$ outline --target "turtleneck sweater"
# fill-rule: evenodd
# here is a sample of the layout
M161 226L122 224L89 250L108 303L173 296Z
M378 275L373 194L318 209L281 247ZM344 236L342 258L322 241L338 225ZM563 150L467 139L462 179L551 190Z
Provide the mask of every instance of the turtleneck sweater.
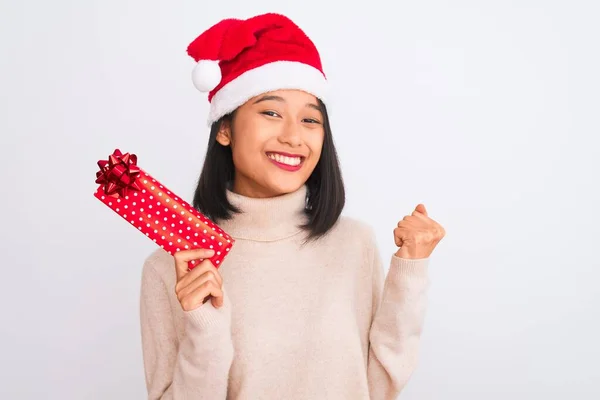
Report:
M392 254L387 275L379 253L374 232L368 223L343 215L326 235L315 241L306 242L306 232L299 227L306 221L305 209L307 189L304 185L299 191L272 198L250 198L229 191L227 195L230 202L241 210L230 220L214 221L237 241L219 268L223 281L224 305L216 309L210 301L191 311L184 311L175 295L176 274L173 257L161 248L153 252L143 262L140 311L144 369L149 399L314 400L395 400L407 383L417 364L420 337L425 315L429 259L404 259Z

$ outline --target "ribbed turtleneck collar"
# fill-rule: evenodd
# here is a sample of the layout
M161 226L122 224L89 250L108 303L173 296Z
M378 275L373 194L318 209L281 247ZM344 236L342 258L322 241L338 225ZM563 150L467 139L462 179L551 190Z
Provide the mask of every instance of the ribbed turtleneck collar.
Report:
M227 195L228 201L242 212L234 213L232 219L219 221L218 225L235 239L242 239L258 241L273 241L283 239L299 233L302 229L299 227L307 221L305 212L307 188L304 184L299 190L291 193L269 198L252 198L241 195L228 190Z

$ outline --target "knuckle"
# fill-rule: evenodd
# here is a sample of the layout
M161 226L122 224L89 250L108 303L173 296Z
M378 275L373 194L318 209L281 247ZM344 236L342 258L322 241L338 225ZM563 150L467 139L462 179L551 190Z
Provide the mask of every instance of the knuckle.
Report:
M209 269L206 273L206 275L207 281L204 283L211 283L216 281L216 276L213 271Z
M215 283L217 283L221 281L221 278L219 274L216 269L212 268L210 272Z
M180 301L181 307L184 309L182 310L189 311L190 309L190 302L187 298Z
M180 289L176 291L176 296L178 300L179 301L181 302L184 297L182 292L181 289Z

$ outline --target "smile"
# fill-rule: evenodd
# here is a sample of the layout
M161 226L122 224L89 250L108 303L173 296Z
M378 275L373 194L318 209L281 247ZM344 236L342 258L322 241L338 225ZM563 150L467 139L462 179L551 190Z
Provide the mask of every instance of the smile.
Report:
M268 152L267 156L274 164L283 169L290 171L299 170L304 160L303 156L284 153L280 153Z

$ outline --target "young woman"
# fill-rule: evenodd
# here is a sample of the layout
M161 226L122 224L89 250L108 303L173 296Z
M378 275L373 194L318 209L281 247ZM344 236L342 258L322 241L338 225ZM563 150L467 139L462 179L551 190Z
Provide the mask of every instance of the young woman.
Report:
M399 223L393 233L398 250L392 257L386 277L372 230L367 224L341 215L346 197L326 108L327 84L318 52L309 38L290 20L278 14L264 14L245 20L226 19L210 28L191 43L187 52L197 63L192 74L195 87L209 94L211 131L205 161L192 204L237 240L218 270L207 259L189 271L187 261L211 258L212 249L181 250L173 257L160 248L144 262L141 292L141 320L143 353L149 399L340 399L395 399L415 369L425 308L429 256L445 234L443 227L429 217L422 203Z

